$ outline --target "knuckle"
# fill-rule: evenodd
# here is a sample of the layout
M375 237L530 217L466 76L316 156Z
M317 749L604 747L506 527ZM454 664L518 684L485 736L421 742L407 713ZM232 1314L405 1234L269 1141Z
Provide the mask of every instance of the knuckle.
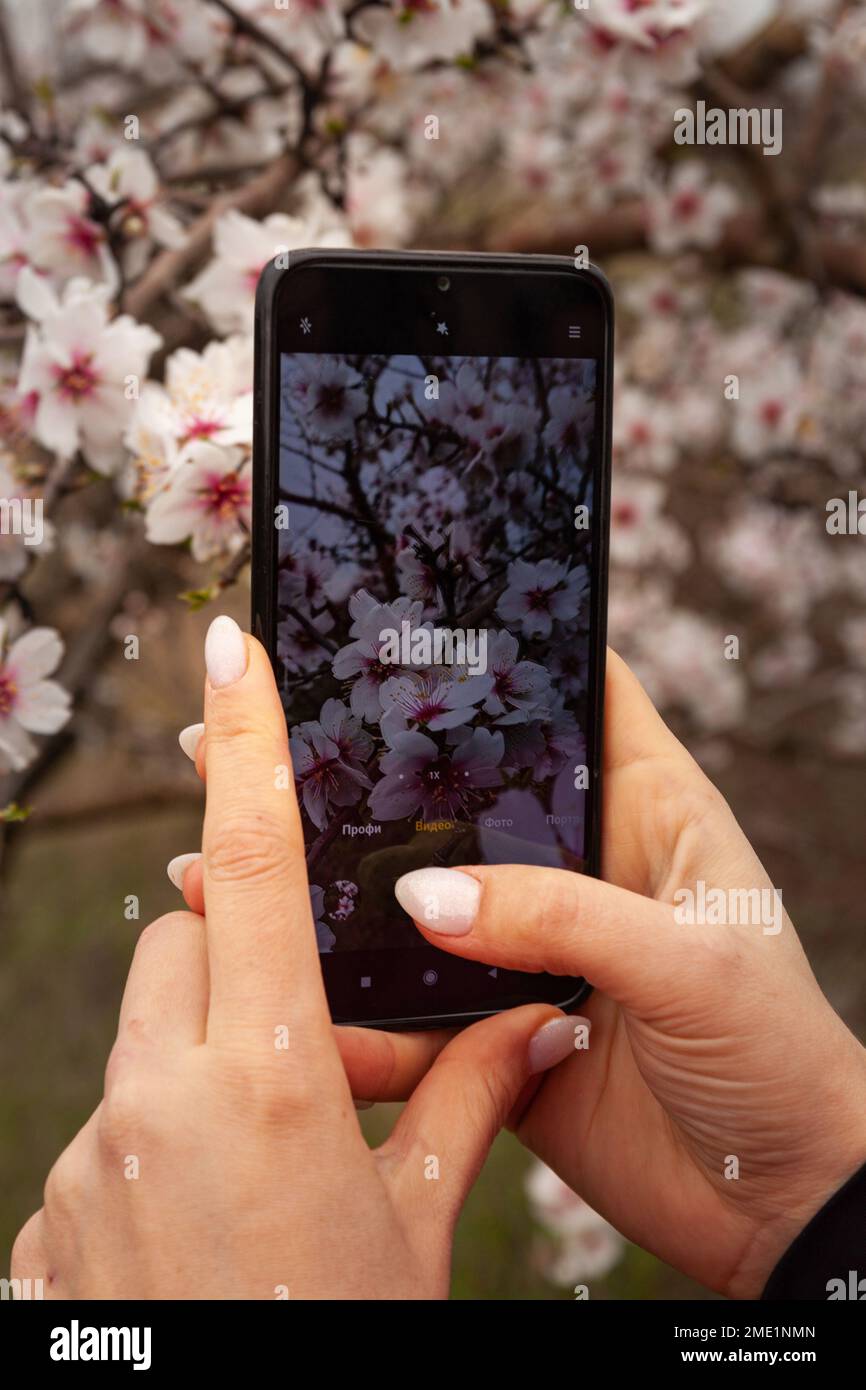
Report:
M133 1017L126 1022L113 1045L107 1061L104 1078L104 1095L106 1099L127 1084L131 1070L140 1061L140 1049L138 1044L144 1040L145 1035L143 1023L138 1017Z
M205 853L210 878L220 881L257 880L265 881L281 876L290 870L293 859L288 828L277 816L263 810L252 810L242 819L238 817L224 822L209 836Z
M100 1110L97 1127L99 1143L103 1151L113 1157L125 1154L151 1135L154 1123L154 1111L146 1088L137 1074L125 1067L120 1075L116 1075L107 1091Z
M252 1086L249 1092L250 1102L257 1123L266 1131L273 1129L282 1129L294 1123L300 1116L309 1114L313 1108L313 1097L308 1087L289 1084L279 1084L271 1079Z
M84 1171L77 1157L73 1146L69 1146L55 1162L46 1179L43 1197L44 1208L49 1212L66 1214L81 1208L84 1192Z
M321 1102L321 1087L316 1085L312 1074L305 1068L288 1073L279 1063L261 1062L251 1064L248 1054L222 1058L221 1070L228 1092L229 1108L236 1113L240 1111L264 1131L283 1128L303 1115L309 1115Z

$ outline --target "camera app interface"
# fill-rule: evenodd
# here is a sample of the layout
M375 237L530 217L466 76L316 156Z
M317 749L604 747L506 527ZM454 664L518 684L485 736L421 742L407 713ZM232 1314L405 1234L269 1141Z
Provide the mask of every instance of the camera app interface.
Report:
M290 730L293 767L303 819L318 944L323 952L424 944L392 895L396 878L414 868L499 861L584 868L584 808L591 776L586 741L597 363L594 359L331 354L281 353L278 593L279 684Z

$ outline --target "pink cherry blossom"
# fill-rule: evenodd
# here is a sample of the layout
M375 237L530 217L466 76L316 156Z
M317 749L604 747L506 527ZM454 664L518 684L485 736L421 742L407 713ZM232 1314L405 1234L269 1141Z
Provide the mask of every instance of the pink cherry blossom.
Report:
M574 385L554 387L549 393L548 402L550 417L542 435L545 446L561 454L568 449L581 464L588 458L588 444L594 424L595 409L593 400L589 393L582 395L575 393Z
M251 474L248 451L235 447L224 447L202 440L195 440L185 449L164 483L151 499L146 513L146 532L149 540L157 544L174 544L189 538L194 559L201 561L231 553L241 545L249 534L251 499Z
M290 615L277 625L277 649L279 658L285 665L287 673L308 676L324 664L329 659L329 649L320 638L326 638L335 626L335 619L326 609L307 618L306 625Z
M259 222L235 210L228 211L217 220L214 235L215 257L195 279L186 286L185 295L197 304L220 333L247 332L251 326L256 286L264 265L279 254L303 247L330 247L350 245L350 238L333 210L327 217L320 202L311 206L309 215L291 216L277 212Z
M496 716L505 714L508 709L515 709L529 715L538 715L544 710L551 693L549 672L537 662L520 659L518 639L510 633L501 631L489 635L487 649L488 670L492 678L492 688L485 701L484 708L487 713Z
M59 299L42 277L25 267L18 280L18 302L33 321L28 330L18 382L20 397L35 397L33 432L39 442L66 459L80 449L92 468L107 475L116 471L124 459L122 437L133 413L138 385L145 375L149 359L163 341L155 331L125 315L110 318L108 289L82 280L71 280Z
M551 560L543 560L534 564L519 559L508 564L508 586L497 604L497 614L508 624L519 627L525 637L550 637L554 620L574 622L588 598L589 576L585 565L569 570L568 566Z
M493 682L491 677L478 675L457 679L452 672L428 671L396 676L384 682L381 688L381 701L384 711L381 722L382 735L393 746L394 736L407 730L410 725L420 726L431 732L456 728L470 723L477 712L476 708L490 692Z
M72 181L59 187L34 185L26 200L25 214L28 231L26 252L28 263L36 269L50 275L55 282L60 284L77 277L85 277L96 282L103 282L113 290L117 283L117 268L109 250L105 228L92 217L91 196L82 183Z
M276 8L273 0L235 0L237 10L253 19L260 28L269 33L304 65L318 64L325 53L334 50L345 34L345 21L339 0L291 0L291 23L287 25L285 9Z
M71 701L68 693L57 682L47 679L55 670L63 654L63 645L55 630L41 627L32 628L11 641L7 625L0 617L0 772L19 771L35 757L36 749L30 734L54 734L68 721Z
M655 479L632 476L617 470L612 479L610 517L610 548L612 561L617 564L640 566L661 562L675 571L684 567L691 555L691 548L683 531L664 511L666 492L664 485Z
M502 779L499 769L504 749L503 734L479 728L451 754L442 753L433 740L421 732L404 732L396 734L389 750L379 762L384 775L372 790L369 800L372 815L379 820L393 820L418 813L427 820L460 819L467 815L476 791L501 785Z
M543 1163L536 1161L526 1176L525 1187L531 1211L547 1233L549 1240L541 1249L541 1261L543 1272L552 1283L569 1287L576 1283L603 1277L622 1259L626 1247L623 1237Z
M688 247L708 248L717 245L728 222L738 207L738 197L730 187L720 182L711 182L707 166L695 158L677 164L666 188L653 191L648 202L648 232L653 248L663 254L671 254Z
M148 500L176 464L183 449L198 439L221 445L238 444L252 449L252 340L243 334L221 341L210 342L200 354L188 348L179 348L166 362L164 383L147 382L142 389L125 438L138 475L136 492L142 500Z
M292 762L303 806L315 826L320 830L324 830L335 806L341 808L357 804L364 789L369 789L372 784L363 766L372 749L372 741L363 729L359 720L352 717L343 702L331 699L324 704L319 721L310 721L300 725L291 738Z
M380 697L382 684L399 673L394 665L380 659L385 640L382 635L385 631L401 631L401 622L406 621L414 628L421 625L423 608L420 602L402 598L387 605L379 602L364 590L351 597L349 608L353 621L350 630L352 641L344 646L335 654L332 664L333 674L340 680L352 680L350 703L352 712L372 723L378 723L382 713Z
M668 403L659 400L639 387L624 383L615 400L613 434L614 463L631 468L645 468L655 472L667 472L674 464L677 452L674 431L675 413Z
M21 269L29 263L30 253L29 244L32 231L29 218L29 202L33 192L33 185L26 181L14 182L0 179L0 300L7 302L14 301L18 276Z
M124 264L127 275L134 276L141 273L146 266L151 243L174 248L184 245L185 237L183 225L165 206L156 170L146 151L127 146L113 151L105 162L92 165L87 172L87 183L110 205L120 204L112 220L118 234L126 243Z
M451 59L471 53L477 40L490 32L492 24L490 9L480 0L390 0L384 7L364 9L355 28L358 35L394 68L399 70L413 68L434 59Z
M353 434L355 420L367 409L367 398L362 383L355 372L346 364L332 357L310 355L297 364L291 387L292 394L299 407L302 422L313 439L320 441L331 441L345 439Z

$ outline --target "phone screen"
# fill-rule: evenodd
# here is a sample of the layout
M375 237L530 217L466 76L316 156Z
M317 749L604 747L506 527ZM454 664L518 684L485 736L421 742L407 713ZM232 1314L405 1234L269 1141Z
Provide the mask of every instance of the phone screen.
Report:
M275 668L288 723L293 769L302 814L317 942L345 987L374 992L358 1006L380 1018L374 999L377 977L392 994L396 959L422 997L440 984L441 964L485 973L487 992L509 994L508 974L446 957L427 944L393 897L396 878L416 867L515 862L591 871L589 835L598 739L593 736L596 500L601 448L598 356L469 353L451 350L452 304L443 296L419 350L312 351L301 313L293 344L278 351L278 473L276 498ZM459 1002L462 987L452 976L446 1006ZM411 960L425 952L418 986Z

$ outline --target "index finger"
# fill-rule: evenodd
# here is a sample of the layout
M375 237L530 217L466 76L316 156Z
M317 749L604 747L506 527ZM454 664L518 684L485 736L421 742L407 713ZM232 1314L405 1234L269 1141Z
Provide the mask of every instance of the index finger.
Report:
M205 910L210 976L209 1039L215 1030L274 1035L274 1027L301 1022L296 1039L319 1049L330 1036L330 1021L319 962L306 871L304 843L291 766L285 718L267 655L256 640L243 634L232 618L215 618L207 634L205 653L208 675L205 696L207 794L202 846Z

